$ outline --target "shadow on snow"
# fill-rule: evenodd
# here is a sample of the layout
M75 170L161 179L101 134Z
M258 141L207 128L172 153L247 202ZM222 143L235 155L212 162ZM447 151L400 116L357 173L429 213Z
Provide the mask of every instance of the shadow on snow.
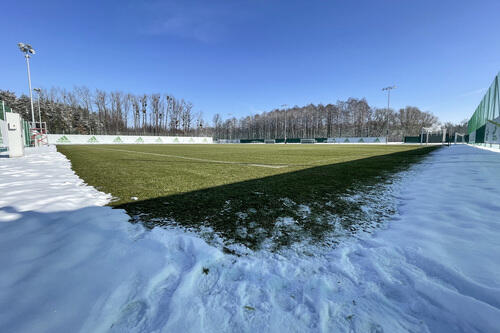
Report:
M180 226L198 231L205 239L213 244L218 243L227 251L232 252L239 243L253 250L265 247L271 250L303 242L319 242L327 244L335 244L339 234L353 233L359 230L367 230L376 225L394 212L391 198L385 191L397 172L405 170L436 147L427 147L420 149L394 153L334 164L319 166L297 171L179 194L123 204L114 207L125 209L133 222L140 222L151 228L158 226Z

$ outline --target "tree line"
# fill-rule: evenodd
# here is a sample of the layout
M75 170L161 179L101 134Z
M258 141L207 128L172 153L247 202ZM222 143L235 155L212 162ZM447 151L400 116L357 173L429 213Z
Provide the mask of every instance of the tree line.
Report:
M284 138L286 133L286 138L311 138L346 137L387 136L390 141L401 141L404 136L416 136L420 134L422 127L431 127L439 124L438 118L429 112L425 112L414 106L408 106L397 111L392 109L371 107L365 99L350 98L346 101L338 101L334 104L311 104L301 107L284 107L254 115L243 117L239 119L235 118L223 119L219 113L213 117L213 132L215 138L230 139L269 139ZM459 124L446 123L445 125L449 132L465 132L467 122L463 121Z
M419 135L422 127L430 127L440 123L437 117L414 106L408 106L399 110L371 107L365 99L350 98L345 101L338 101L334 104L311 104L304 106L282 107L270 111L238 118L234 117L224 118L220 113L215 114L211 125L204 120L202 112L194 112L192 103L168 94L157 93L136 95L119 91L107 92L99 89L92 91L84 86L69 90L57 88L42 89L39 95L39 99L42 121L47 122L49 133L82 134L117 134L211 136L215 139L270 139L285 138L295 138L388 136L390 141L401 141L404 136L414 136ZM12 91L0 90L0 99L17 112L26 120L31 120L31 109L29 97L25 95L18 97ZM445 123L450 133L466 131L466 120L459 124ZM34 100L35 118L38 122L38 99L35 93Z
M41 89L40 93L34 95L35 122L39 121L39 114L38 105L40 109L42 122L46 122L49 133L68 134L111 134L172 135L198 135L204 126L203 116L201 112L194 112L192 103L175 97L170 94L164 94L158 93L137 95L118 91L108 92L99 89L92 91L84 86L69 90L57 88ZM16 112L20 113L25 120L32 121L30 98L24 94L17 98L14 92L0 90L0 99Z

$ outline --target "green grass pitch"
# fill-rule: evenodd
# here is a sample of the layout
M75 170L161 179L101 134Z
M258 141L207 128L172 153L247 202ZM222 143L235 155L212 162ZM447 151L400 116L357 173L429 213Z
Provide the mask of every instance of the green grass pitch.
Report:
M57 146L58 150L70 159L73 169L84 181L100 190L112 194L116 199L109 205L125 209L134 221L139 221L151 227L156 226L180 225L189 228L208 227L228 242L243 244L253 249L259 248L264 241L271 238L276 246L286 245L306 237L321 241L325 234L333 228L332 221L337 218L345 229L352 230L362 227L362 203L345 199L345 194L365 191L390 180L395 172L403 170L436 148L400 145L247 145L89 145Z

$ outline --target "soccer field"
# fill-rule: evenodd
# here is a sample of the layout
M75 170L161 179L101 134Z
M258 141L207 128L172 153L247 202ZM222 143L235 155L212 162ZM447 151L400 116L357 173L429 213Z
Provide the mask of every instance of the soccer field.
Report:
M394 173L403 170L436 148L428 147L394 145L246 145L92 145L58 146L58 150L69 158L76 173L87 183L104 192L110 193L116 198L110 205L126 209L133 219L150 226L165 225L181 225L189 228L202 226L220 236L226 241L239 243L256 249L267 239L273 239L273 244L284 245L307 237L320 240L324 238L325 232L340 227L352 231L363 227L364 222L373 222L389 213L380 207L379 211L366 216L362 207L368 203L358 195L357 199L347 198L347 195L371 192L370 197L373 202L374 188L389 181Z

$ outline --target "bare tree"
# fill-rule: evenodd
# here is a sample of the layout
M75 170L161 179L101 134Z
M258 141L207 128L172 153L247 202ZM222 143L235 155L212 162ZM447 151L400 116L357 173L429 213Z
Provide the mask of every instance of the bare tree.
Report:
M110 93L99 89L92 93L89 88L83 86L68 90L58 88L42 89L40 96L40 107L43 121L47 121L49 129L52 133L115 134L132 131L137 134L176 135L212 135L216 138L283 139L286 131L287 138L309 138L355 136L389 136L390 140L401 140L406 135L418 135L422 127L428 127L439 122L431 113L422 111L416 107L410 106L397 111L370 107L365 99L350 98L344 101L323 105L308 104L302 107L297 106L275 109L257 114L245 116L238 119L230 114L226 120L218 113L213 116L213 122L211 126L204 121L202 114L193 112L193 104L168 94L137 95L115 91ZM0 98L25 118L29 119L30 100L28 96L22 95L18 97L12 92L0 90ZM445 123L450 131L466 132L466 121L459 124Z
M147 111L147 102L148 98L146 94L144 94L140 99L142 115L142 130L144 134L146 130L146 125L147 115L146 117Z
M151 110L152 110L153 124L151 124L154 128L154 134L158 135L159 134L159 130L160 110L160 103L161 95L159 94L153 94L150 96Z

